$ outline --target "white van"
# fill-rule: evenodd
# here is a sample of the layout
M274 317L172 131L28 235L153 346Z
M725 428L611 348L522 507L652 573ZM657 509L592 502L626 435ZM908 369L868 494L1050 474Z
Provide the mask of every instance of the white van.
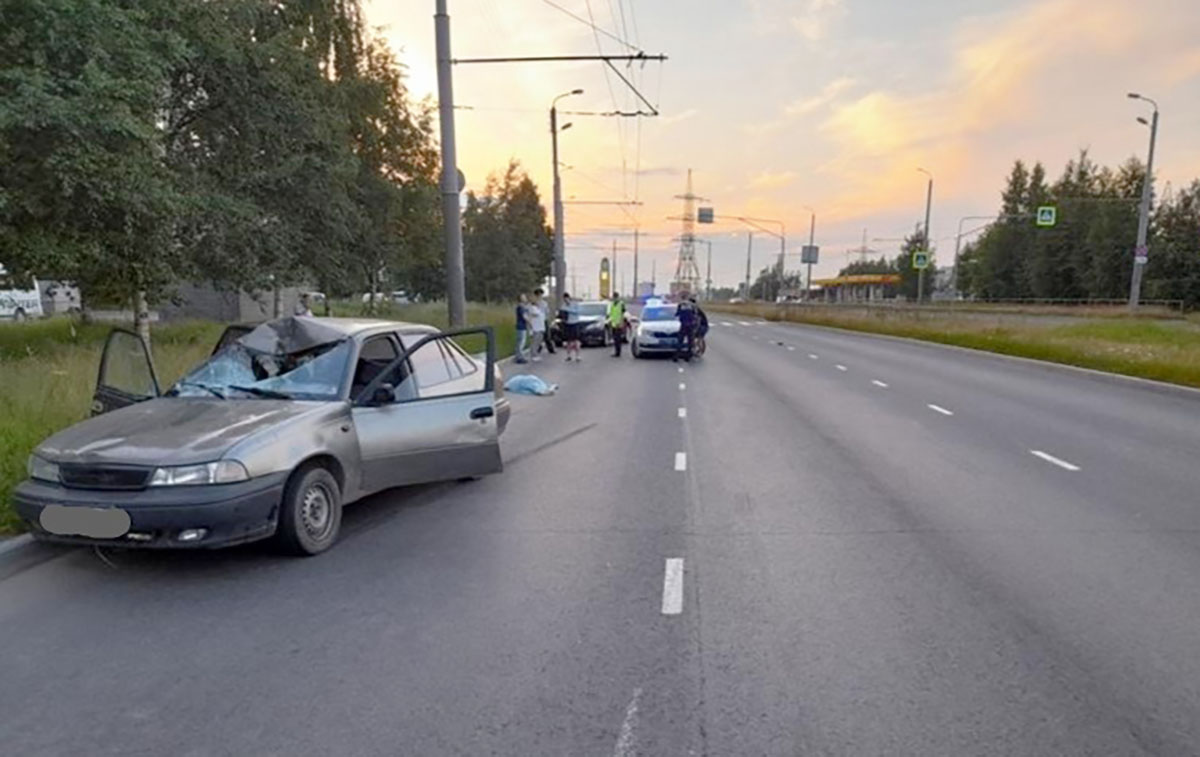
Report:
M0 320L7 319L22 321L31 318L44 316L41 298L36 282L30 282L34 286L30 289L19 289L11 288L14 282L10 281L7 276L4 268L0 265Z

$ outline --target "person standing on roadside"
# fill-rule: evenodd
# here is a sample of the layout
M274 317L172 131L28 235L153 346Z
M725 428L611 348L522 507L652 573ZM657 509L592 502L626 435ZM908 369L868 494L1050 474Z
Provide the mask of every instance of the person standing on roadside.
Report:
M533 305L541 312L541 321L543 325L542 341L539 345L539 350L543 345L549 354L555 354L555 348L549 332L550 323L549 312L549 305L545 298L543 289L538 288L534 290L535 299Z
M527 305L527 319L529 334L529 350L530 360L536 362L541 361L540 353L542 348L543 341L546 335L546 320L544 312L536 299ZM535 291L535 298L540 296L541 289Z
M528 302L525 293L520 293L515 312L517 341L515 355L515 362L521 364L528 362L525 353L525 349L528 337L528 327L529 325L527 316L528 308Z
M619 358L621 354L621 347L625 332L625 322L626 306L618 292L613 291L608 309L608 323L611 331L614 348L613 357Z
M571 363L573 354L575 362L581 362L579 332L579 309L569 294L564 293L559 312L559 316L564 334L564 342L567 352L566 361Z

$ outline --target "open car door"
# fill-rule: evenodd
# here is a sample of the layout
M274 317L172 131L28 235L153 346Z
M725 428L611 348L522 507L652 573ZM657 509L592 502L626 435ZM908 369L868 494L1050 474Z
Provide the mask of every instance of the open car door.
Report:
M240 338L254 329L254 326L246 324L235 324L227 327L223 332L213 350L212 355L216 354Z
M114 329L107 338L101 359L97 382L92 405L92 414L97 415L160 396L160 388L147 346L138 334L124 329Z
M492 473L502 469L495 401L495 347L493 330L487 327L431 334L416 340L359 392L352 412L362 460L362 490L372 492L395 486L471 477ZM463 345L486 347L484 360L469 357Z

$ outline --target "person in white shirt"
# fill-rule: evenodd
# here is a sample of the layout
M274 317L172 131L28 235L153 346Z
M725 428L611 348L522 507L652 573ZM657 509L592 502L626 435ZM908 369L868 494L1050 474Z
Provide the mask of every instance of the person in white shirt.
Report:
M534 290L535 299L534 305L540 310L543 324L542 341L541 346L545 347L547 353L554 354L555 350L553 342L549 335L549 306L544 296L544 290L538 288Z
M540 290L536 290L535 295L535 301L529 305L527 312L528 326L530 335L529 352L532 361L541 361L540 354L546 330L546 316L545 303L540 296Z

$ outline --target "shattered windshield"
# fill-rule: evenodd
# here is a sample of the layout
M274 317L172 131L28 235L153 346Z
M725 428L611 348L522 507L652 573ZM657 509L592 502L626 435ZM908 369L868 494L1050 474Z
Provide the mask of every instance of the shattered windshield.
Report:
M170 390L169 395L186 397L213 396L229 399L266 398L313 400L337 400L352 347L348 340L319 345L300 352L278 354L251 349L243 343L244 337L221 350L185 376Z

